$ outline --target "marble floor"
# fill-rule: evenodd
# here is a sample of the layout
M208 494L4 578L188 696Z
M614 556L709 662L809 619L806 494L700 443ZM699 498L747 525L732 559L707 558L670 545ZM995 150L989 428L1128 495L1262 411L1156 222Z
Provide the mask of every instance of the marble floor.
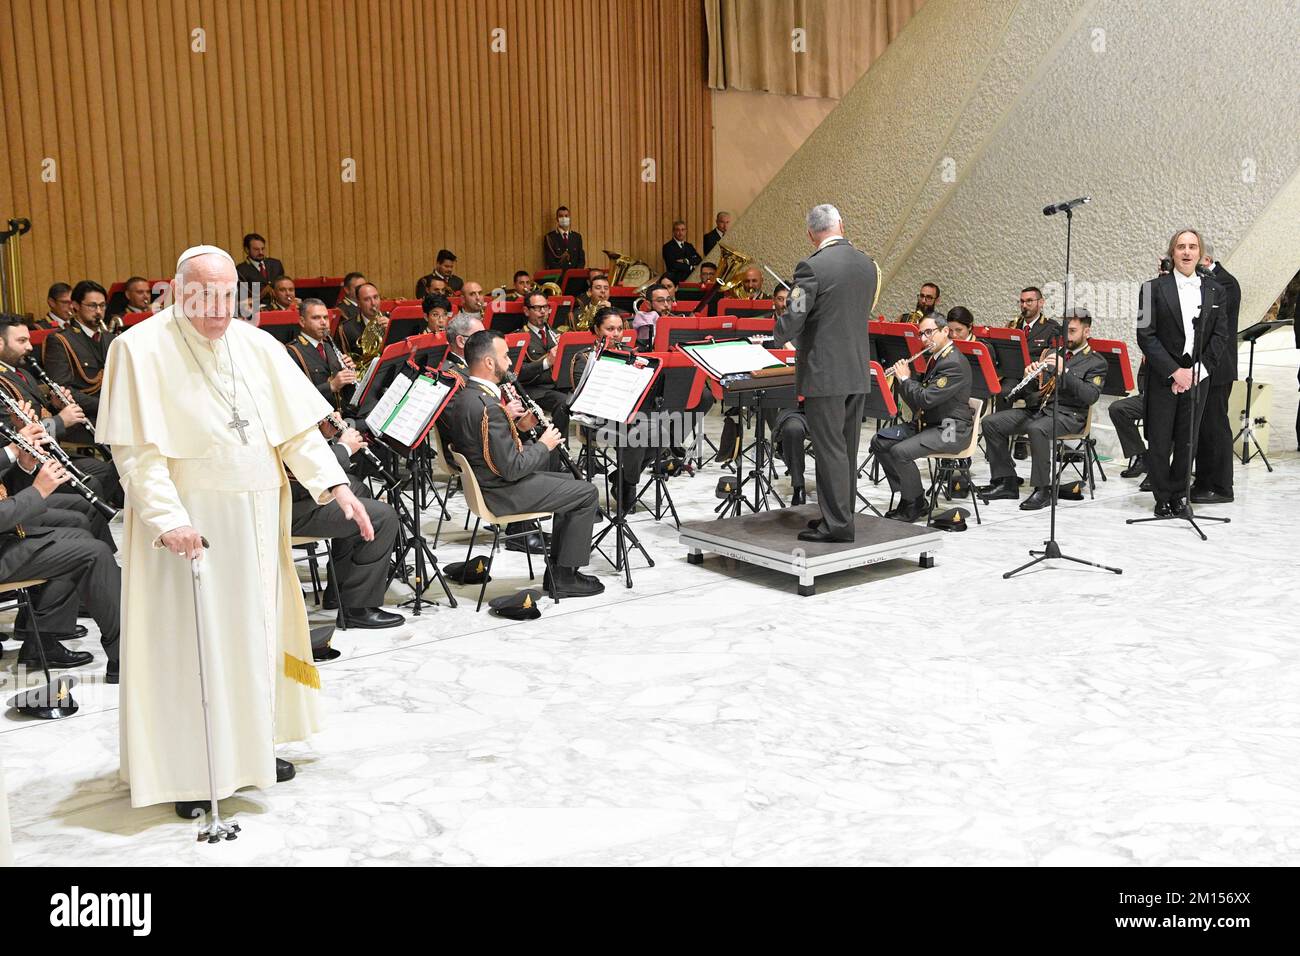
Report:
M1272 474L1259 461L1237 469L1236 502L1206 511L1232 517L1201 542L1181 523L1129 527L1123 519L1149 513L1149 500L1111 464L1094 500L1062 504L1058 533L1065 552L1123 568L1122 576L1076 565L1043 566L1011 581L1001 577L1047 536L1048 516L995 501L979 527L945 537L933 570L895 561L821 580L815 597L795 597L791 577L711 557L691 567L671 527L642 514L633 519L656 565L637 560L630 591L602 560L594 564L608 588L599 598L547 603L539 621L511 622L473 611L471 588L458 588L461 608L432 607L394 631L339 633L342 658L322 668L328 728L310 742L283 749L299 768L297 780L225 802L244 827L241 840L201 846L168 806L133 810L117 778L117 689L91 680L77 690L81 713L53 724L0 715L0 743L17 859L21 865L566 864L1287 864L1300 859L1300 664L1289 578L1300 472L1289 424L1295 413L1295 352L1277 350L1259 376L1276 383ZM709 515L717 466L671 484L682 517ZM504 554L488 593L507 593L527 582L522 554ZM437 551L443 562L463 558L466 537L458 525ZM1114 456L1113 433L1098 426L1102 447ZM9 678L15 653L9 643L0 677Z

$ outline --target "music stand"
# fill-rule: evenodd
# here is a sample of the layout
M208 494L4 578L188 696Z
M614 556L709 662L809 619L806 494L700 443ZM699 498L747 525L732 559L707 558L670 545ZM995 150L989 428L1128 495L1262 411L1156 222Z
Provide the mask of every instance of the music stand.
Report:
M997 327L979 327L974 331L980 341L988 345L993 351L994 362L1001 380L1006 381L1019 382L1024 376L1026 369L1030 363L1027 340L1023 330Z
M1250 347L1246 385L1245 405L1242 418L1242 426L1232 440L1232 446L1244 438L1240 461L1246 466L1256 453L1264 462L1269 473L1273 470L1255 434L1255 421L1251 415L1253 392L1253 366L1256 342L1264 335L1276 328L1291 326L1294 322L1290 319L1282 319L1270 322L1259 322L1239 332L1237 337L1240 341L1249 342ZM1262 419L1257 424L1264 424L1266 420ZM1254 445L1254 452L1251 451L1250 445Z
M399 576L414 594L400 606L411 606L415 615L419 616L426 601L423 596L430 584L429 569L444 591L452 608L458 605L441 572L438 562L423 533L421 515L422 503L428 500L433 481L431 471L431 450L427 443L428 433L464 383L458 376L417 373L413 366L407 365L384 393L365 421L370 433L407 460L407 476L388 489L388 500L398 518L398 536L395 545L391 580ZM408 488L412 500L408 509L404 495Z
M590 349L596 340L592 332L574 330L561 333L558 339L557 359L551 370L552 381L557 389L570 390L575 386L572 377L573 364L576 356Z
M634 499L639 502L654 487L654 506L647 505L656 520L662 520L665 510L672 515L676 527L680 530L680 521L667 485L669 476L665 467L663 432L663 422L684 421L687 414L692 414L701 402L706 376L687 356L680 352L666 353L644 353L661 361L661 372L657 379L653 395L652 432L656 443L651 448L652 457L651 474ZM684 431L680 436L670 433L667 449L671 453L674 438L679 438L684 449L686 435Z
M610 425L618 426L613 438L618 472L622 476L623 450L627 439L626 426L633 423L650 393L661 370L659 358L606 348L590 367L576 387L570 413L579 423L598 428ZM616 498L616 509L609 517L609 522L593 539L592 546L618 571L624 571L626 588L632 588L630 548L636 547L652 568L655 563L628 524L623 497L620 493ZM615 555L612 561L600 544L612 531L615 536Z
M410 362L424 371L430 371L440 368L447 352L448 345L445 333L427 332L410 336L406 340L410 354Z
M257 327L270 334L282 344L286 345L294 340L301 330L298 311L292 310L265 310L257 314Z

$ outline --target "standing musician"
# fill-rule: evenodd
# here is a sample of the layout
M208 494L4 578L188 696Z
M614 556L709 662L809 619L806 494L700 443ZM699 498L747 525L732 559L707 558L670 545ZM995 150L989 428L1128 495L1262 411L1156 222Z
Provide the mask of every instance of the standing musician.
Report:
M546 234L543 247L545 269L580 269L585 267L585 255L581 234L571 230L570 210L562 205L556 211L556 229Z
M1190 457L1191 435L1201 424L1193 421L1193 386L1198 388L1199 411L1204 412L1223 349L1233 347L1234 330L1228 328L1225 290L1218 282L1195 271L1204 251L1200 234L1195 229L1183 229L1170 239L1168 255L1173 259L1174 272L1156 278L1142 288L1137 339L1148 365L1147 402L1145 429L1148 446L1147 464L1155 500L1155 514L1160 517L1184 515L1187 478L1192 464Z
M558 357L558 336L549 324L550 308L546 295L539 291L532 291L525 296L525 329L529 334L524 364L518 376L519 383L533 400L545 410L562 434L566 434L569 420L568 397L565 392L555 387L551 370Z
M1052 501L1053 459L1052 435L1078 434L1084 428L1089 408L1099 399L1107 371L1106 359L1092 351L1088 343L1092 317L1086 309L1076 308L1067 313L1067 342L1063 360L1051 348L1042 354L1038 370L1055 366L1055 371L1043 386L1028 393L1030 397L1024 408L1007 408L984 419L982 429L993 481L977 490L984 500L1019 499L1018 481L1008 439L1027 434L1032 456L1031 483L1034 491L1020 506L1021 510L1037 510L1048 506ZM1057 414L1055 426L1052 419L1054 389L1058 392L1056 400ZM1031 371L1026 380L1036 377Z
M861 428L870 381L871 354L868 321L879 291L879 273L874 262L844 238L842 218L834 206L827 204L815 206L806 218L807 235L815 250L796 266L789 309L774 329L774 341L796 344L796 392L803 396L808 431L816 451L816 482L822 519L798 535L800 540L819 542L851 542L855 538L854 509Z
M338 350L334 343L329 341L329 313L322 300L309 298L301 301L298 308L300 332L286 347L290 355L325 399L337 410L341 410L351 403L357 380L353 361Z
M549 426L536 442L525 445L503 404L500 387L511 367L507 345L500 333L487 329L472 336L466 345L465 357L470 373L466 387L460 390L438 421L445 441L466 458L492 510L503 513L551 512L554 516L550 547L552 570L543 584L549 591L553 584L559 597L584 597L602 593L605 587L598 579L577 570L590 562L592 533L597 511L597 490L591 483L546 470L552 453L564 440L558 429Z
M927 515L927 502L916 460L935 453L950 453L965 448L970 442L974 417L969 402L971 390L971 365L952 343L949 320L937 312L922 318L918 324L918 333L925 345L928 362L927 370L919 380L912 377L910 367L915 358L896 362L890 370L898 386L899 396L913 411L912 422L879 430L869 445L888 477L891 492L899 494L898 506L886 512L885 517L911 522Z
M96 417L106 355L113 336L103 328L107 305L107 294L103 287L91 280L82 280L73 288L74 316L64 329L50 334L43 344L42 365L54 381L69 388L77 402L92 422Z
M0 314L0 387L12 400L30 405L32 417L39 420L53 440L73 438L77 432L85 433L86 413L78 404L62 405L57 415L47 410L58 396L47 397L38 379L23 367L33 348L28 328L18 316ZM116 506L122 503L122 490L116 470L112 462L93 457L76 455L71 457L72 464L91 479L88 483L97 494ZM87 515L98 537L111 543L112 539L102 518L77 495L70 492L58 492L57 507L75 510ZM9 418L8 410L0 401L0 413ZM14 421L14 428L23 428L23 421ZM16 491L15 486L10 482L10 491Z

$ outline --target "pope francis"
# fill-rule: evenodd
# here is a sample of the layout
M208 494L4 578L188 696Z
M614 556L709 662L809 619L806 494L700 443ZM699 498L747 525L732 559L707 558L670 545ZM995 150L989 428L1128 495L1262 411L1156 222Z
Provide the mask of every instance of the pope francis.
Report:
M217 799L245 787L264 787L293 776L293 766L274 756L274 743L303 739L318 727L318 673L313 667L306 613L290 550L290 493L285 466L320 504L334 499L367 541L374 537L366 512L349 488L347 478L317 428L331 409L272 336L234 318L237 269L228 252L209 245L185 251L177 262L170 306L119 336L109 349L97 422L97 441L110 445L126 492L121 653L121 778L129 783L133 807L171 801L185 818L208 806L209 789L189 559L204 556L202 614Z

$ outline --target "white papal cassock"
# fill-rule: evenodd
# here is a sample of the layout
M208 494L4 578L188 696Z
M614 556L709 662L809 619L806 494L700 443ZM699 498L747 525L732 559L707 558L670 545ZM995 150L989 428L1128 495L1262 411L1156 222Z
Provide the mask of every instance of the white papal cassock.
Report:
M212 545L201 563L203 620L218 799L244 787L269 787L276 782L273 743L302 739L318 728L318 674L312 662L306 611L290 550L290 496L284 465L320 504L331 499L328 489L347 480L317 427L331 409L271 335L236 319L218 342L210 342L173 305L117 337L108 354L97 424L97 440L110 446L126 492L121 653L121 778L130 783L132 806L209 799L189 561L161 547L160 535L185 524L195 527ZM239 416L248 421L246 446L229 423L232 363Z

